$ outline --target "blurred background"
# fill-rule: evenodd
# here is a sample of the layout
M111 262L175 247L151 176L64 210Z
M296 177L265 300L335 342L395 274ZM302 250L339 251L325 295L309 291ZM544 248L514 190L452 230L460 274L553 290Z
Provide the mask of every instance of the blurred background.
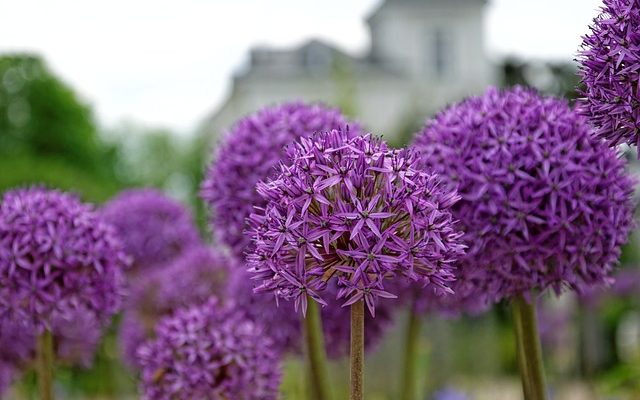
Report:
M155 186L189 206L206 236L206 211L196 195L202 174L217 141L238 117L280 100L320 100L338 107L395 146L405 146L424 120L448 104L489 86L527 85L573 100L578 79L573 58L601 2L594 0L297 0L210 0L154 1L0 0L0 192L20 184L41 183L78 192L85 200L101 203L128 186ZM556 399L640 399L640 280L636 274L638 240L634 237L623 256L624 274L615 288L581 297L543 298L540 319L547 368ZM463 393L470 399L517 399L521 397L508 307L500 306L486 316L449 320L435 316L426 320L421 341L423 393ZM58 376L68 398L135 398L135 378L120 365L114 335L107 335L93 370L65 369ZM402 318L399 314L396 325L379 350L369 356L367 383L371 399L397 399L398 376L388 373L401 365ZM300 398L301 379L295 360L288 364L283 390L287 399ZM31 377L27 376L18 392L29 393ZM337 378L345 365L335 367Z

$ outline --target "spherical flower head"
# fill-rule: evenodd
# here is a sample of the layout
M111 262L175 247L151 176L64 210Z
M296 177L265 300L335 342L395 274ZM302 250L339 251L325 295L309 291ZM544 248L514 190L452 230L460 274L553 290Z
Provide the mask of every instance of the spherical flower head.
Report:
M474 316L479 315L489 310L492 303L486 293L482 292L476 289L483 286L484 273L473 276L471 271L466 271L466 274L461 274L462 271L456 270L456 281L452 283L451 288L454 294L450 294L436 287L425 287L421 284L410 284L405 290L407 301L414 312L421 315L436 314L442 317L455 319L464 314Z
M155 338L142 345L138 352L142 369L141 391L144 399L154 400L195 399L231 399L262 400L277 399L281 376L279 355L272 348L272 343L259 326L232 308L222 308L213 300L201 305L179 310L173 315L161 320L155 329Z
M205 302L213 295L221 296L225 292L229 271L235 267L232 260L210 248L203 245L187 249L184 254L165 267L153 271L137 278L133 282L120 330L120 341L125 361L132 367L136 366L136 350L145 339L152 335L154 327L161 317L170 314L179 308Z
M464 392L460 390L453 387L445 387L435 392L433 396L434 400L469 400L469 396Z
M251 279L251 275L242 268L236 268L232 270L225 298L232 300L237 309L242 311L246 318L262 326L278 351L296 353L301 352L301 339L302 333L300 317L293 310L293 305L287 302L276 302L276 298L271 293L254 293L255 281Z
M242 311L247 318L259 324L264 328L265 332L274 342L274 347L281 352L300 353L302 349L302 329L300 316L293 312L293 306L290 302L282 301L278 302L272 293L254 293L255 281L250 279L250 274L240 267L232 273L228 288L227 298L233 301L237 309ZM337 285L333 282L327 289L327 306L321 307L321 316L326 350L329 358L336 359L348 354L350 339L350 311L348 307L342 307L342 302L336 299L337 291ZM395 308L391 302L381 302L376 310L376 318L372 318L368 315L365 316L366 341L365 345L367 352L373 350L391 324Z
M65 302L53 312L51 326L56 354L56 361L70 366L90 367L101 336L103 326L93 313L68 302ZM0 380L4 378L12 380L17 377L35 361L35 355L36 331L31 323L25 320L18 320L14 318L5 317L0 320L0 375L5 372L6 376L0 376ZM4 384L0 382L0 393Z
M101 339L104 327L94 313L84 307L74 304L65 304L62 308L53 315L52 330L56 347L56 359L68 365L77 366L88 368L92 366L95 354Z
M586 121L569 107L565 101L551 97L543 97L531 90L517 87L503 92L490 88L482 97L473 97L445 110L430 121L416 139L415 148L420 152L423 168L442 174L449 186L457 188L463 199L454 206L454 215L461 223L469 249L459 271L459 280L476 287L476 293L496 300L550 287L558 291L565 287L577 290L608 280L632 226L632 201L633 181L625 172L623 163L611 149L592 135Z
M456 192L442 187L438 177L415 168L416 160L412 152L404 150L390 150L381 140L370 135L351 138L343 131L335 130L300 139L291 150L291 163L280 165L280 176L257 185L257 191L268 203L250 217L255 250L247 259L255 277L263 282L256 290L271 292L282 298L295 301L295 307L306 311L307 296L322 304L326 304L320 293L325 290L329 281L335 280L338 287L337 297L346 299L344 306L364 299L373 316L378 298L393 298L397 296L385 290L385 281L399 279L427 283L446 290L453 277L451 264L462 254L461 235L456 229L449 209L458 199Z
M349 354L350 344L350 308L342 306L343 301L336 298L338 287L336 281L332 281L327 288L327 306L321 307L321 315L325 346L327 354L330 359L339 359ZM393 324L393 318L397 310L401 304L400 302L379 302L376 306L374 319L370 314L365 314L365 351L370 352L374 351L381 341L384 335Z
M250 239L243 233L247 228L245 222L253 210L254 205L262 207L267 202L255 192L255 184L272 176L278 163L285 157L285 147L301 137L306 137L316 132L347 128L350 136L359 135L360 129L358 125L347 120L338 109L319 104L310 104L299 102L292 102L265 108L240 120L227 134L217 151L213 162L207 172L201 188L201 196L210 207L212 212L211 224L216 238L226 244L238 258L243 258Z
M111 316L119 310L121 300L122 270L126 262L122 247L111 226L103 222L91 206L84 204L75 196L54 190L31 188L13 190L5 193L0 208L0 318L14 318L33 324L35 330L51 329L52 315L60 310L64 304L73 303L95 314L102 323L108 322Z
M622 299L636 296L640 291L640 269L635 268L623 268L617 271L614 275L614 282L608 282L609 284L594 286L588 288L579 294L579 300L582 305L591 310L598 308L608 299L615 298Z
M0 395L1 395L8 390L15 378L16 373L15 368L11 365L7 363L0 361Z
M126 253L132 258L131 271L136 272L168 263L180 255L187 249L200 244L201 240L196 226L188 210L178 202L168 197L155 189L146 188L144 189L133 189L124 191L106 204L103 208L102 213L105 219L115 227L125 247Z
M640 141L640 0L605 0L600 14L594 21L590 28L591 32L583 37L582 49L579 53L580 72L584 86L578 109L589 118L597 136L606 140L612 146L624 143L637 145Z

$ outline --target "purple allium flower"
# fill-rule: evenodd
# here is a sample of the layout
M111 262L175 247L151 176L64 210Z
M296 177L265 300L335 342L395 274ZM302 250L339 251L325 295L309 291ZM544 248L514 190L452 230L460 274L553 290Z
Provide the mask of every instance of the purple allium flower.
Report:
M582 48L578 56L582 81L585 86L579 108L582 113L589 117L597 136L607 140L611 146L625 143L637 145L640 141L640 0L605 0L600 14L594 21L590 28L591 32L583 38Z
M622 268L614 273L614 282L607 284L589 287L579 294L580 303L590 309L594 309L600 306L602 302L609 298L626 298L636 296L640 293L640 269L636 268Z
M444 317L453 318L458 318L464 313L472 316L479 315L487 311L492 304L487 294L477 290L478 285L482 285L482 281L478 281L485 275L473 276L469 270L468 273L464 275L463 279L459 279L452 283L451 287L454 293L450 294L436 287L424 287L419 284L411 284L406 290L406 300L412 302L411 306L414 312L418 314L437 314ZM455 273L458 274L460 270L456 269Z
M54 339L56 354L56 361L75 366L90 367L101 336L102 325L93 312L81 308L64 301L53 313L51 327ZM35 355L36 329L27 321L5 317L0 320L0 375L6 372L6 376L0 376L0 381L5 378L16 377L34 361ZM2 382L0 382L0 395L2 392Z
M66 304L58 311L53 315L52 330L56 347L56 358L64 363L76 366L81 366L85 368L91 368L97 348L100 342L104 327L96 317L94 313L82 306L71 304Z
M565 346L570 346L570 334L571 312L566 308L546 304L541 297L537 302L537 315L538 331L543 348L551 353L554 353Z
M135 354L139 345L152 334L155 325L161 317L168 315L179 308L205 302L213 295L220 295L225 292L228 272L235 267L230 259L205 246L190 247L184 254L165 267L137 277L132 287L125 311L120 330L120 340L125 360L132 367L136 366Z
M250 279L250 275L239 267L233 271L228 287L228 296L234 303L237 309L242 310L247 318L263 326L267 335L273 340L276 348L283 352L298 353L301 349L302 330L300 316L294 312L293 305L288 302L280 302L276 305L276 300L272 294L264 293L254 293L254 281ZM337 293L337 285L333 283L328 286L328 305L321 308L321 315L326 349L329 357L335 359L343 356L348 353L350 340L350 310L334 297ZM394 308L389 302L381 302L376 309L376 319L365 315L366 351L375 348L384 333L391 324Z
M433 400L470 400L466 393L454 388L450 387L446 387L439 390L434 393Z
M122 240L126 252L132 259L131 270L136 272L170 262L187 249L200 244L199 234L190 214L184 206L154 189L146 188L144 189L133 189L124 191L106 204L102 211L104 218L115 227Z
M5 193L0 208L0 318L14 318L33 325L37 332L51 328L53 314L62 311L65 304L73 304L95 314L102 324L108 322L113 314L119 310L121 301L122 269L125 264L125 256L119 241L111 227L103 222L91 206L81 203L77 197L62 192L37 188L11 190Z
M236 257L243 258L246 247L251 242L244 232L247 227L245 222L253 210L252 205L263 207L267 202L255 192L255 184L272 176L279 161L285 157L284 147L292 143L299 138L308 136L316 132L344 128L348 125L350 134L355 137L360 131L359 125L348 122L338 109L328 107L321 104L308 104L300 102L292 102L263 109L240 120L228 133L216 152L215 159L207 173L201 189L201 196L212 209L211 223L217 239L229 246Z
M350 346L350 307L342 307L342 301L336 298L338 287L335 281L328 283L327 292L327 306L322 307L321 312L322 324L326 351L329 358L333 359L337 359L349 354ZM373 351L380 342L387 330L392 326L394 314L396 310L401 304L400 302L380 302L376 305L375 314L375 318L365 313L365 351Z
M204 304L178 310L173 316L162 318L155 330L155 338L146 342L138 350L142 372L141 390L144 399L154 400L207 399L230 399L263 400L276 399L281 376L279 353L272 348L272 342L263 332L259 325L247 319L238 310L220 307L214 299Z
M257 185L257 191L268 203L249 218L256 250L247 257L255 278L263 282L256 290L273 292L282 299L295 300L295 307L306 311L307 296L322 304L327 304L320 295L331 279L337 280L339 298L346 298L345 307L363 298L373 316L378 298L393 298L397 297L385 289L385 280L391 278L428 283L446 290L453 276L451 265L462 252L461 235L455 228L449 208L458 200L457 192L443 189L438 177L414 168L417 160L411 152L404 150L390 150L383 141L368 135L349 139L344 131L332 130L301 139L290 149L291 165L280 165L280 176Z
M6 391L7 391L13 382L16 378L17 373L14 366L11 364L0 360L0 397Z
M0 362L12 365L15 368L21 368L32 356L35 344L35 338L34 329L25 321L18 321L8 318L2 318L0 321Z
M415 148L421 152L422 166L442 175L451 187L456 187L463 199L454 206L454 215L461 223L469 249L460 269L459 284L472 283L479 295L483 293L496 299L553 287L557 292L564 286L580 291L584 286L607 281L632 227L632 201L633 181L625 172L623 163L611 149L591 135L586 121L572 110L565 101L549 97L542 97L532 90L517 87L506 91L490 89L481 97L473 97L447 109L430 121L416 139Z
M300 317L293 310L293 305L287 302L276 304L276 300L273 295L266 293L254 293L254 281L250 279L250 275L242 268L233 268L231 274L226 297L232 300L238 310L242 311L247 318L263 326L267 335L272 339L275 348L282 352L300 352L302 332Z

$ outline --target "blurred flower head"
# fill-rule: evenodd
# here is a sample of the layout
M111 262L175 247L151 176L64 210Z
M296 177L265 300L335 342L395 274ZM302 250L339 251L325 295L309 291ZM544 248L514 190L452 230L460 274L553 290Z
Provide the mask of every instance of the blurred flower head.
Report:
M56 354L56 362L63 364L87 368L91 367L96 350L100 341L103 326L93 312L81 306L64 301L52 314L51 330L53 334ZM29 367L35 358L36 331L29 321L6 317L0 320L0 394L12 380L18 378L21 373ZM8 383L2 379L10 379Z
M326 351L329 358L336 359L343 357L349 354L350 346L350 321L351 315L350 308L342 306L343 301L336 298L338 288L336 280L328 284L327 291L327 305L321 308L321 314L325 345ZM384 335L392 326L395 313L402 304L401 302L395 302L383 301L376 304L375 318L368 314L365 314L365 351L370 352L375 351L376 347L380 344Z
M590 27L591 32L583 37L582 47L578 57L584 89L579 104L580 112L589 117L597 136L606 140L613 146L624 143L637 145L640 140L640 0L605 0L600 14Z
M114 226L124 245L127 255L132 257L131 270L136 272L170 262L187 249L200 244L201 240L197 229L188 210L178 202L169 198L155 189L146 188L144 189L133 189L124 191L107 203L101 210L105 220Z
M237 269L232 260L205 246L191 247L164 268L154 270L133 279L131 291L125 310L120 329L120 340L124 358L130 366L136 366L135 352L142 341L151 336L154 327L161 317L170 314L179 308L205 302L213 295L220 296L225 292L229 271Z
M2 396L5 391L7 391L16 377L15 367L9 363L4 362L0 360L0 396Z
M321 104L310 104L299 102L291 102L263 109L238 121L226 135L216 153L214 161L207 172L201 188L201 196L210 207L212 212L211 224L217 239L228 245L237 258L244 258L244 253L251 240L243 234L246 228L245 222L253 210L253 205L263 207L267 202L256 193L255 186L259 181L269 178L275 173L278 162L285 157L285 147L301 137L306 137L316 132L337 129L347 129L351 137L360 133L359 125L349 121L335 108L330 108Z
M296 353L301 351L302 328L300 316L294 312L291 302L280 302L276 304L276 299L272 293L254 293L255 280L251 280L251 275L242 268L237 268L232 274L228 287L228 293L227 298L232 301L237 309L242 311L247 318L259 324L264 328L266 333L274 342L275 347L282 352L291 352ZM350 339L350 309L342 306L342 302L335 298L337 294L337 284L331 282L328 287L327 306L321 307L321 318L327 355L332 359L336 359L348 354ZM397 305L390 302L381 302L376 309L376 318L365 316L365 324L366 350L370 351L377 345L385 332L392 324L393 314Z
M161 320L155 330L155 337L142 345L137 352L142 368L141 392L144 399L202 399L206 398L260 400L277 399L281 376L279 355L272 347L272 343L257 324L247 319L238 310L220 307L214 299L201 305L178 310L175 314Z
M454 388L450 387L445 387L435 392L433 396L433 400L470 400L469 396L464 392Z
M562 100L538 95L535 91L518 87L505 91L490 89L482 96L470 98L445 110L428 122L415 141L415 148L420 152L423 168L440 174L450 187L457 188L463 199L454 206L454 215L460 222L469 249L459 271L460 285L468 284L467 289L490 300L553 287L557 292L565 286L579 291L587 286L608 281L632 226L632 192L634 183L624 170L624 164L611 149L591 135L587 123Z
M52 328L53 315L63 312L65 306L72 305L93 314L102 323L109 321L111 316L119 310L121 301L122 269L125 264L125 257L122 247L111 226L105 224L91 206L84 204L75 196L54 190L46 190L42 188L15 189L5 193L0 208L0 319L9 318L31 324L37 332Z
M384 142L369 135L352 138L344 131L332 130L301 139L290 149L291 164L281 164L279 176L257 185L258 194L268 203L249 217L255 248L248 261L255 278L262 281L257 291L272 292L282 298L295 301L295 307L306 311L307 296L322 304L327 304L320 294L332 279L337 281L337 297L346 299L344 306L364 299L372 316L379 298L393 298L397 296L385 290L385 281L393 278L428 283L446 292L453 277L451 264L462 254L461 235L456 229L449 209L459 199L455 191L441 187L438 177L414 168L416 161L412 153L405 150L389 150Z
M272 340L275 348L282 352L300 352L302 330L300 318L293 310L293 305L287 302L280 302L276 305L276 298L271 293L254 293L254 287L255 281L251 279L251 275L242 268L234 268L231 274L226 297L232 301L237 309L241 311L245 317L263 326L267 334Z
M594 286L588 288L579 294L580 303L586 307L592 309L599 307L602 303L608 299L614 298L627 298L635 296L637 297L640 292L640 268L623 268L615 272L613 282L609 284Z

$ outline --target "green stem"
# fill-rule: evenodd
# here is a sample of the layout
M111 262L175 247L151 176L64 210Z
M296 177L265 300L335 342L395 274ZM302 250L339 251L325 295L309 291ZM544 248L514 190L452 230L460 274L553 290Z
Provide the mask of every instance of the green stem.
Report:
M418 350L418 345L421 327L421 320L415 311L413 306L411 307L409 312L406 329L405 349L404 360L404 367L402 385L401 398L404 400L416 400L416 373Z
M310 381L312 394L314 400L331 400L330 384L328 374L327 362L319 306L314 300L309 298L308 303L307 313L304 319L304 329Z
M351 319L350 362L350 400L364 400L363 378L364 362L364 301L361 300L351 305Z
M38 382L38 386L41 400L53 400L53 363L54 359L53 348L53 338L51 333L49 330L45 330L42 334L37 337L36 351Z
M518 357L518 363L522 380L524 396L525 400L546 400L547 397L540 342L538 333L536 315L535 303L526 301L523 296L519 296L512 299L512 307Z

